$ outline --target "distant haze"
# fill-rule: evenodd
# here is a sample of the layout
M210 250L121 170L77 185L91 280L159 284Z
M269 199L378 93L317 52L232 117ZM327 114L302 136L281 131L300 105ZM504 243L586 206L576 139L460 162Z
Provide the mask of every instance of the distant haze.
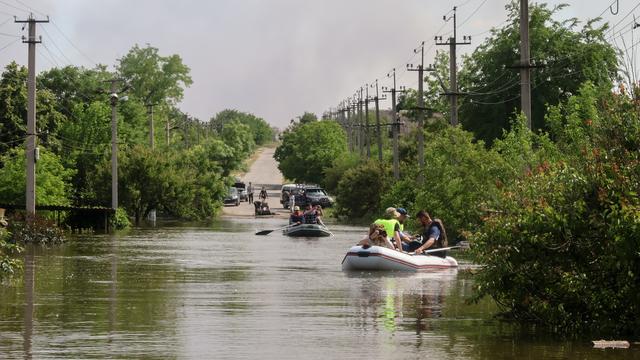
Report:
M190 68L194 84L186 90L181 109L205 121L219 111L230 108L251 112L278 127L285 127L291 119L307 111L319 114L352 94L359 87L378 78L386 84L385 74L395 66L400 72L398 76L402 85L415 86L418 75L402 71L414 48L424 39L429 50L424 62L431 63L436 46L431 46L437 30L443 26L442 16L458 4L458 36L479 34L506 20L505 1L489 0L251 0L179 1L157 0L41 0L35 1L3 0L0 4L0 32L4 34L26 34L13 20L11 14L23 19L28 13L23 10L28 6L35 10L38 18L48 15L62 33L52 24L40 24L37 30L47 48L39 45L38 72L51 67L57 62L61 66L71 64L93 67L95 62L112 66L135 44L150 44L159 49L162 55L179 54ZM550 4L571 3L570 8L562 12L563 17L577 17L582 20L595 17L608 7L609 1L549 1ZM13 60L26 64L27 47L16 38L0 34L0 58L2 66ZM620 0L619 16L614 16L607 10L603 16L615 23L636 5L636 1ZM471 52L486 33L473 38L473 45L460 48L461 53ZM443 35L452 29L452 24L448 23L439 34ZM66 36L84 55L80 53L66 40Z

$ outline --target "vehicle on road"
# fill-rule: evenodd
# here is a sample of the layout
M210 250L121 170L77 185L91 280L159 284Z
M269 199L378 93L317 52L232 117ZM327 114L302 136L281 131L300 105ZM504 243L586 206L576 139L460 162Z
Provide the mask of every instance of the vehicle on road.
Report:
M288 209L290 206L290 197L293 195L295 198L295 204L299 206L303 207L304 205L303 193L306 186L305 184L284 184L281 189L281 194L280 203L282 204L283 208Z
M233 186L237 189L240 201L248 201L248 195L246 185L245 183L237 179Z
M240 204L240 199L238 191L238 189L234 187L230 187L226 196L224 199L224 204L232 204L235 206L239 206Z
M304 191L304 199L305 197L304 205L306 206L307 203L311 203L313 205L320 205L323 207L330 207L333 205L334 201L327 193L323 188L315 186L307 186Z

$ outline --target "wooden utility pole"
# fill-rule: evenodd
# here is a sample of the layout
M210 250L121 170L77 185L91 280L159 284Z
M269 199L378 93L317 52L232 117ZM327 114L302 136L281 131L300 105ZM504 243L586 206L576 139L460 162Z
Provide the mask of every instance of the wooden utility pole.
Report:
M424 175L424 119L423 115L424 103L423 89L424 79L424 42L422 42L419 48L414 49L414 53L421 53L421 63L416 67L412 64L407 64L407 71L418 71L418 97L417 101L418 105L418 128L417 139L418 147L417 151L419 172L417 180L418 184L422 184Z
M365 84L365 96L364 100L365 108L365 135L366 153L367 159L371 158L370 134L369 129L370 125L369 118L369 103L370 99L369 94L369 84Z
M364 157L365 141L365 130L363 124L364 124L363 113L363 107L364 103L363 98L363 88L361 87L359 91L358 109L359 119L359 137L358 141L360 150L360 155Z
M450 88L449 92L444 94L450 96L451 109L450 122L452 126L456 126L458 123L458 96L464 95L458 92L457 77L457 58L456 49L457 45L467 45L471 44L471 36L463 36L463 42L457 42L457 30L456 13L457 7L453 7L453 14L448 18L444 15L442 20L447 21L453 19L453 37L451 37L446 41L443 42L441 36L435 38L436 42L436 45L448 45L450 49Z
M379 100L386 100L386 97L380 97L379 94L378 80L376 78L375 84L376 94L374 98L375 103L376 119L377 144L378 150L378 159L381 164L383 160L383 152L382 135L380 119L379 106Z
M529 32L529 5L528 0L520 0L520 65L521 87L521 109L527 119L527 125L529 129L532 129L531 98L531 91L530 70L531 66L530 61Z
M387 93L391 93L392 105L392 110L393 118L392 122L393 146L393 169L394 177L396 180L400 178L399 167L399 156L398 141L400 126L400 120L398 111L397 107L397 103L396 94L399 92L404 92L404 89L397 90L396 85L396 72L394 67L391 73L387 74L387 77L393 77L393 87L389 89L383 87L383 92Z
M15 23L28 23L28 38L23 37L22 42L28 44L28 54L27 107L26 159L26 212L30 215L35 215L36 195L36 162L38 158L37 137L36 116L36 44L41 43L41 38L36 38L36 23L48 23L50 19L44 20L36 20L31 13L27 20L20 20L14 19Z
M148 109L149 121L149 125L150 145L151 149L155 149L155 141L154 124L154 120L153 116L154 114L153 110L154 106L159 105L156 103L148 103L147 105Z

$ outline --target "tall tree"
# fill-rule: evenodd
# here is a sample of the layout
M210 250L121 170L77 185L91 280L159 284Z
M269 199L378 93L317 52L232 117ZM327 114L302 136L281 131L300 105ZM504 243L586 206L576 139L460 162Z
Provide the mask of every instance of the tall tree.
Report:
M156 48L149 45L142 47L135 45L125 56L120 59L117 68L118 73L125 78L131 87L131 92L146 104L154 104L166 102L174 104L180 101L183 97L184 88L192 84L189 67L185 65L179 55L161 56Z
M593 21L589 21L580 29L578 20L574 19L559 21L553 17L567 5L548 8L546 4L530 6L530 38L532 63L544 65L532 70L532 123L534 129L547 129L544 118L547 105L555 105L572 94L576 93L582 83L589 80L597 87L610 88L617 71L616 50L606 41L604 33L608 25L596 27ZM493 30L490 36L465 61L460 76L461 91L469 94L461 99L460 118L464 127L474 132L476 136L489 142L501 135L503 130L509 127L509 120L520 106L518 69L509 68L519 63L519 2L513 1L505 7L509 14L509 23L502 28Z

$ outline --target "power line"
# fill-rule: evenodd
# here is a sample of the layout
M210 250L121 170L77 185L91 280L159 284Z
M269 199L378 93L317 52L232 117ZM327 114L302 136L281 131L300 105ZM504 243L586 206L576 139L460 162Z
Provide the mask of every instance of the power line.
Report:
M89 63L97 66L97 62L95 61L78 48L69 38L56 24L56 23L52 21L51 23L54 27L62 36L75 50L89 61Z
M16 6L6 2L2 0L0 0L0 4L3 4L9 7L22 12L29 13L30 11L26 9L22 8Z
M64 59L66 59L68 64L72 65L73 63L58 46L51 36L46 30L43 26L43 31L52 44L60 53Z
M474 16L481 7L485 4L487 0L483 0L479 5L480 6L476 7L474 11L457 26L461 26L463 25Z

